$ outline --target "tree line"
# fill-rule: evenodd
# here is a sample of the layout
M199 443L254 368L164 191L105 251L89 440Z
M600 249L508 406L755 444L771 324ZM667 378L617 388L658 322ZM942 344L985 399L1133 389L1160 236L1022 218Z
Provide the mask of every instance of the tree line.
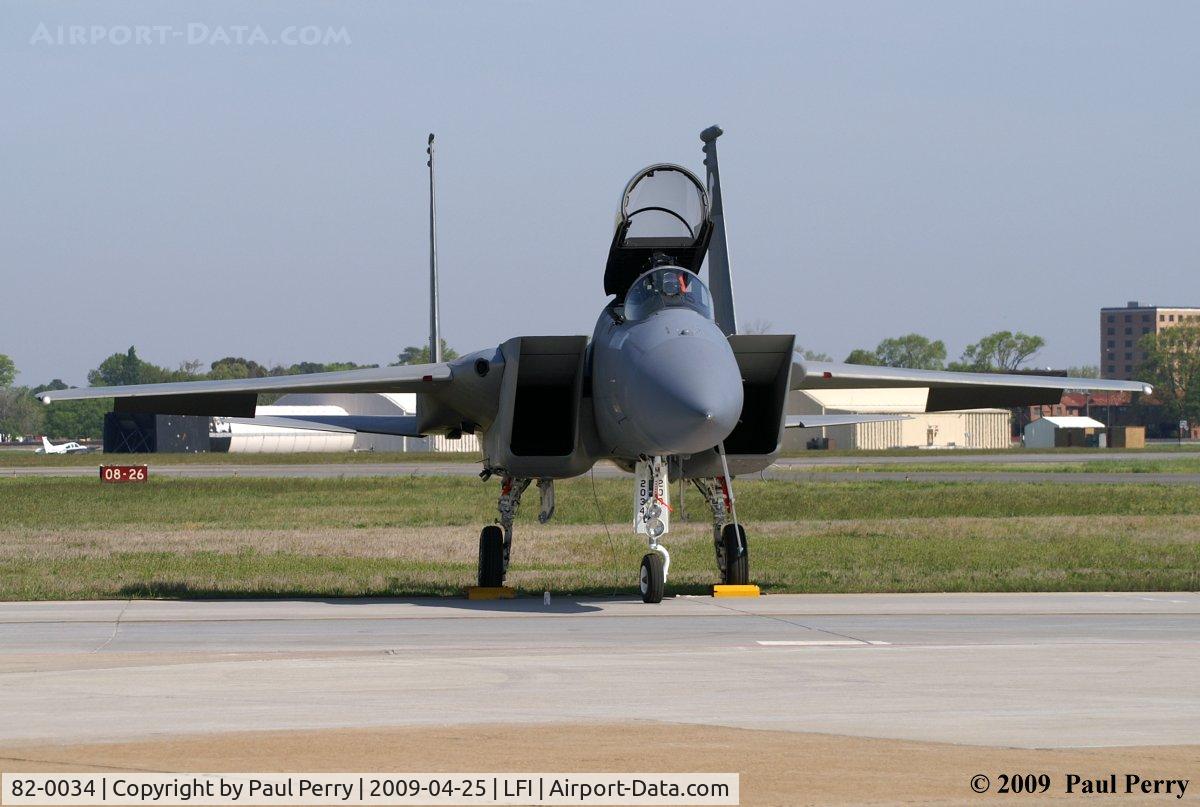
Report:
M988 335L965 348L958 360L947 362L947 350L943 340L932 340L920 334L912 333L882 340L874 349L855 349L844 359L847 363L920 369L974 372L1011 372L1020 369L1024 363L1045 346L1045 340L1040 336L1019 332L999 331Z
M111 399L63 402L46 408L34 396L45 391L66 389L70 386L57 378L34 387L14 385L17 368L9 356L0 353L0 436L13 437L45 435L51 439L97 439L102 436L104 415L112 409ZM88 386L95 387L187 381L255 378L370 368L379 365L348 362L299 362L288 365L268 366L244 357L225 357L210 363L206 369L201 361L187 361L172 370L141 359L132 345L127 351L111 354L87 374ZM405 347L391 365L428 363L429 349L427 345ZM443 340L442 347L444 359L454 359L459 354ZM260 396L260 402L266 403L267 396Z

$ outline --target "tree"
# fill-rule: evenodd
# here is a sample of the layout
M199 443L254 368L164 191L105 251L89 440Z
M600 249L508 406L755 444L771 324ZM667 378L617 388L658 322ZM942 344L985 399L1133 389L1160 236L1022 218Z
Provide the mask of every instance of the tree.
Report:
M827 354L815 351L809 350L797 345L794 349L795 353L804 359L809 361L832 362L832 357Z
M942 369L946 356L946 349L942 340L931 340L917 333L911 333L901 336L882 340L873 351L859 348L850 352L845 361L852 364L897 367L917 369Z
M83 438L98 439L103 436L103 424L105 415L112 409L113 402L111 398L60 402L45 408L44 434L51 439L65 439L74 440Z
M875 352L867 349L856 348L849 353L844 362L852 364L877 366L881 364L880 360Z
M48 407L38 406L44 413L40 431L51 439L73 439L85 438L100 439L103 435L103 424L104 416L112 407L112 399L104 399L97 401L88 400L60 402ZM32 396L45 391L69 389L69 386L60 379L55 379L50 382L33 388L30 392Z
M1017 370L1023 363L1045 345L1045 341L1042 337L1019 332L999 331L982 338L979 342L968 346L963 352L960 361L950 368L979 372L1000 372Z
M210 363L210 370L207 375L208 379L220 380L264 377L270 374L268 369L257 362L240 357L226 357Z
M0 434L24 437L42 433L43 406L33 396L27 387L0 386Z
M1186 419L1193 423L1200 420L1200 325L1179 325L1165 329L1157 334L1149 334L1142 338L1140 345L1147 355L1139 375L1155 387L1154 397L1161 402L1165 412L1174 420Z
M131 346L126 353L114 353L103 361L96 369L89 372L88 381L90 386L109 386L160 383L174 381L198 380L200 376L196 372L200 366L199 362L183 362L177 370L170 370L142 360L137 354L135 347Z
M55 378L47 384L43 384L33 388L30 392L34 395L47 391L61 390L71 388L63 380Z
M1075 366L1068 367L1066 372L1069 377L1082 378L1100 378L1100 367L1093 365Z
M406 346L398 356L398 361L390 366L431 363L430 354L428 345L422 346ZM459 357L457 351L447 345L446 340L442 338L441 345L444 360L449 360Z
M941 340L932 341L916 332L898 337L885 339L879 343L875 351L878 363L884 366L934 370L943 369L947 349Z
M8 356L4 354L0 354L0 387L9 387L14 381L16 374L16 369L13 360Z

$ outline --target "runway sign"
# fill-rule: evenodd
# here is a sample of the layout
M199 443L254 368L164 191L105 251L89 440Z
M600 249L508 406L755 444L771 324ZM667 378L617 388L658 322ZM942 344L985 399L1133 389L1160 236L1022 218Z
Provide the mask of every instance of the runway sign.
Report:
M144 465L108 465L99 467L101 481L110 483L133 482L145 482L148 478L148 466Z

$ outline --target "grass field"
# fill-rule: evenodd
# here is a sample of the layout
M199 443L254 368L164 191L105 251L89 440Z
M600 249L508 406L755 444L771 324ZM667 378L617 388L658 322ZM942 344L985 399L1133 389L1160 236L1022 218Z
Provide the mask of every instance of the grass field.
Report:
M39 455L28 449L0 448L0 468L38 466L71 467L88 467L106 463L134 462L154 465L245 465L358 463L369 464L421 462L479 462L482 456L477 453L367 452L349 453L327 453L236 454L218 453L132 455L107 455L99 452L71 455ZM781 456L798 459L845 459L849 465L857 458L880 456L895 457L911 457L917 466L932 453L924 449L890 449L881 451L842 450L786 452ZM1097 454L1099 450L1082 448L1014 449L959 449L937 452L939 456L953 455L1056 454L1074 458ZM1200 441L1180 445L1173 443L1156 443L1143 450L1154 453L1177 453L1194 456L1189 458L1200 464ZM1141 461L1131 460L1131 465Z
M934 472L950 473L954 472L985 473L990 472L1127 473L1131 474L1154 473L1200 473L1200 456L1184 456L1176 458L1139 460L1108 460L1057 462L1050 461L1038 462L928 462L872 463L856 464L849 458L845 464L802 466L779 466L807 472L842 472L849 471L872 472L900 472L911 473Z
M493 519L497 485L456 477L313 479L155 479L145 485L111 486L89 478L0 478L0 599L26 599L163 596L390 596L456 593L473 582L478 529ZM739 515L749 528L753 578L769 592L1112 590L1195 590L1200 584L1200 489L1131 484L1078 487L1035 484L873 482L745 481L737 485ZM537 495L528 495L518 525L510 583L531 592L632 594L643 543L630 533L630 480L595 480L584 478L558 484L558 514L549 526L536 524ZM693 490L683 501L690 522L676 517L667 545L672 553L671 589L678 593L705 591L715 578L710 526L702 500Z

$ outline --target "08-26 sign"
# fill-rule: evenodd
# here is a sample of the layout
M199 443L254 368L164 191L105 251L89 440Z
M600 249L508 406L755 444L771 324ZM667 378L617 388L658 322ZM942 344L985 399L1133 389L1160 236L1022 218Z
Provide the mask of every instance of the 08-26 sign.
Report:
M126 482L145 482L148 478L148 466L142 465L129 466L119 465L100 466L100 481L113 483Z

